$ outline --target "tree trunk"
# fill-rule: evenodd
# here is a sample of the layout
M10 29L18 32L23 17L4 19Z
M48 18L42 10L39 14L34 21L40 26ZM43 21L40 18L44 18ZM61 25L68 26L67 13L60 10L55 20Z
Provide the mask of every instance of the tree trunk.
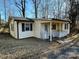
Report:
M38 16L37 11L37 4L36 0L35 1L35 18L39 17Z
M25 13L26 9L25 11L26 7L26 0L20 0L19 2L15 0L16 8L17 6L19 11L22 16L22 17L26 17L26 11Z

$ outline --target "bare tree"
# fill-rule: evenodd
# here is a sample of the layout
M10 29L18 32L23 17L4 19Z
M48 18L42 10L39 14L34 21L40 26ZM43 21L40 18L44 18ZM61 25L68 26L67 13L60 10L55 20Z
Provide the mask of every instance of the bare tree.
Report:
M62 0L49 0L51 1L47 1L48 5L48 14L50 17L59 18L61 19L62 17L61 16L62 14L64 1ZM47 5L46 4L46 6L47 6Z
M34 4L35 14L35 18L38 18L38 8L41 1L42 0L32 0L33 4Z
M77 5L75 0L69 0L70 2L70 6L69 17L72 22L71 25L73 26L71 27L73 31L75 28L74 29L76 20L77 12Z
M61 20L62 16L63 12L62 14L63 8L64 0L57 0L57 18L60 18Z
M45 0L45 18L48 18L48 0Z
M5 23L6 21L6 0L2 0L4 1L4 5L5 15Z
M10 8L8 11L8 15L9 17L13 16L13 12Z
M44 17L44 18L52 18L53 17L53 18L59 18L61 19L66 17L68 17L68 12L69 12L69 9L70 7L69 7L69 0L50 0L49 2L48 0L41 0L41 1L40 0L32 0L34 4L34 7L35 7L35 15L37 19L37 15L39 15L39 17L41 16L41 17ZM39 2L40 1L40 3L39 4L37 4L37 1ZM36 6L39 6L39 8L37 8ZM39 10L37 11L37 10ZM39 11L39 12L38 12ZM39 14L40 13L40 14Z
M25 14L26 10L25 11L26 7L26 0L18 0L20 1L15 0L15 5L18 9L18 10L22 16L23 17L27 16L26 15L26 12Z
M0 26L1 24L1 12L0 14Z
M42 16L40 17L44 18L48 18L49 10L49 2L51 1L46 0L42 0L40 4L40 5L39 9Z
M51 0L51 2L49 2L49 11L48 9L49 13L49 16L54 18L56 18L56 1L55 0ZM51 16L51 15L52 15L53 16Z
M40 4L38 10L39 8L39 13L41 14L37 14L40 16L38 17L45 18L45 0L42 0Z

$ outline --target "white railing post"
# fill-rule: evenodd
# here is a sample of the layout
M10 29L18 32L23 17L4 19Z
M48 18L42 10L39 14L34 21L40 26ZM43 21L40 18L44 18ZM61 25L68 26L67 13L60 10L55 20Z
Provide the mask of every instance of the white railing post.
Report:
M50 21L50 41L52 41L52 23Z

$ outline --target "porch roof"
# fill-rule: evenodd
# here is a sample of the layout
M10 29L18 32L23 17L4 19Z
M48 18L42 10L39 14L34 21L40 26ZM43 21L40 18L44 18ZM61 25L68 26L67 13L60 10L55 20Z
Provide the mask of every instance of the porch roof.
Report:
M67 23L71 23L71 21L69 20L54 19L52 18L52 19L38 19L38 21L41 21L41 23L55 22L54 23L64 23L67 22ZM37 20L36 21L37 21Z
M58 21L67 22L71 23L72 22L68 19L62 19L50 18L45 19L47 18L37 18L39 19L31 18L34 20L46 21Z
M66 22L70 22L72 21L68 20L56 19L52 18L51 20L41 20L44 21L59 21Z

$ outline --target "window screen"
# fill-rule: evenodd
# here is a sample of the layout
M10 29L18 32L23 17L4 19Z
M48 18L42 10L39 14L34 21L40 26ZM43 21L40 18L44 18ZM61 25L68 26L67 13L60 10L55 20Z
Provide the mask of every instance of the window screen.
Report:
M56 24L53 24L52 26L53 27L51 28L56 30Z
M65 29L68 29L68 24L65 24Z

